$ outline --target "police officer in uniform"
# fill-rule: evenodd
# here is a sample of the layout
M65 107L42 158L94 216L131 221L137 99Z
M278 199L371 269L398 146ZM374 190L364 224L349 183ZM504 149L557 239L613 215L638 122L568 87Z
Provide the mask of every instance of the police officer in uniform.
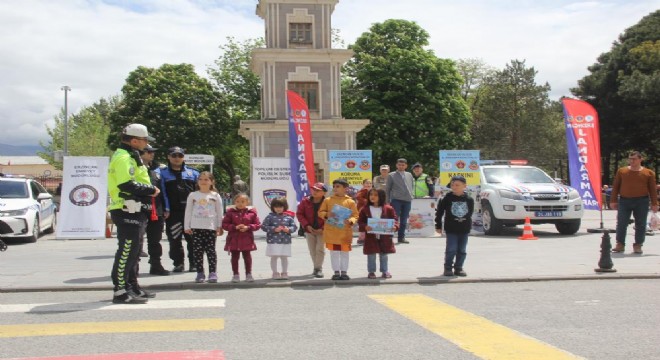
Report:
M118 249L115 255L111 276L114 286L113 303L146 303L148 297L154 297L140 288L137 281L137 265L141 249L140 240L143 237L148 215L142 210L142 203L151 201L151 197L158 196L160 190L151 184L148 169L144 165L140 156L140 151L144 149L153 138L149 136L146 126L139 124L130 124L123 129L121 136L121 144L112 156L108 170L108 188L111 201L109 209L112 220L117 228Z
M414 181L413 186L414 198L424 198L433 197L434 193L434 185L431 177L424 173L421 163L415 163L412 168L412 173Z
M162 193L158 196L153 198L151 202L142 205L146 211L148 216L148 220L146 228L147 245L150 268L149 273L153 275L158 275L165 276L171 273L162 266L161 259L163 252L161 243L164 226L163 200ZM149 170L149 174L152 185L160 189L161 181L160 164L154 160L156 148L149 145L141 152L141 157L145 165Z
M173 262L174 267L172 272L180 272L184 271L184 251L182 241L184 237L186 241L189 261L189 272L195 272L192 247L192 235L185 234L183 226L188 195L195 190L199 173L197 170L187 167L184 161L185 152L181 147L175 146L168 149L168 166L161 170L161 189L163 190L164 208L164 214L166 225L166 232L170 247L169 255Z

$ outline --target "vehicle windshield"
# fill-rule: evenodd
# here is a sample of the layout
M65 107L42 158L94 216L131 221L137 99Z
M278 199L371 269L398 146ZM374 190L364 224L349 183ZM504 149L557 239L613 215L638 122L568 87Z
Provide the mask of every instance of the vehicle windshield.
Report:
M484 168L484 174L487 183L500 183L509 184L532 183L555 183L555 181L545 173L539 169L535 168L518 168L512 167L510 168Z
M0 181L0 198L6 199L11 198L28 198L28 191L27 186L25 182L9 181Z

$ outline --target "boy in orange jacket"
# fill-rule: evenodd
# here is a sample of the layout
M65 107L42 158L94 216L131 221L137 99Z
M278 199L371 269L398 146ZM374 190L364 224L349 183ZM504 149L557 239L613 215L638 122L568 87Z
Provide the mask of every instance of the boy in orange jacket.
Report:
M357 220L358 215L356 203L346 192L349 186L348 182L344 179L337 179L333 181L333 195L325 199L320 208L318 213L319 217L326 220L323 232L323 238L327 248L330 253L331 262L334 273L331 280L351 280L347 273L349 261L349 254L351 247L353 234L352 229Z

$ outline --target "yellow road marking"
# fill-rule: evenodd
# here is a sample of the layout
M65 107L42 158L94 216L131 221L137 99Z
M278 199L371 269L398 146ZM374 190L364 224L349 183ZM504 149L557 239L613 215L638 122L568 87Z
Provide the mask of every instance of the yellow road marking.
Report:
M105 322L56 323L12 325L0 325L0 338L42 336L111 333L167 332L190 331L203 331L220 330L224 329L224 319L208 319L186 319L164 320L148 320Z
M448 340L475 355L481 358L499 360L533 359L537 360L554 359L582 359L582 358L525 335L476 315L420 294L407 294L405 295L370 295L369 297L420 325L430 331Z

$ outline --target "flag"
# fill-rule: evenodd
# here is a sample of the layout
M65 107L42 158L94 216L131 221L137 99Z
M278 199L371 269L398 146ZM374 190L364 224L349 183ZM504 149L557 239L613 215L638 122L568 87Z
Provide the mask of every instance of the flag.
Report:
M562 103L564 110L564 115L568 153L570 180L571 186L577 189L583 201L584 209L598 210L602 209L601 170L601 162L599 128L599 122L596 110L587 102L575 99L563 98Z
M296 194L298 202L310 194L310 185L316 182L315 175L310 120L308 107L304 99L294 91L288 90L287 95L289 122L290 163L291 173L291 178Z

